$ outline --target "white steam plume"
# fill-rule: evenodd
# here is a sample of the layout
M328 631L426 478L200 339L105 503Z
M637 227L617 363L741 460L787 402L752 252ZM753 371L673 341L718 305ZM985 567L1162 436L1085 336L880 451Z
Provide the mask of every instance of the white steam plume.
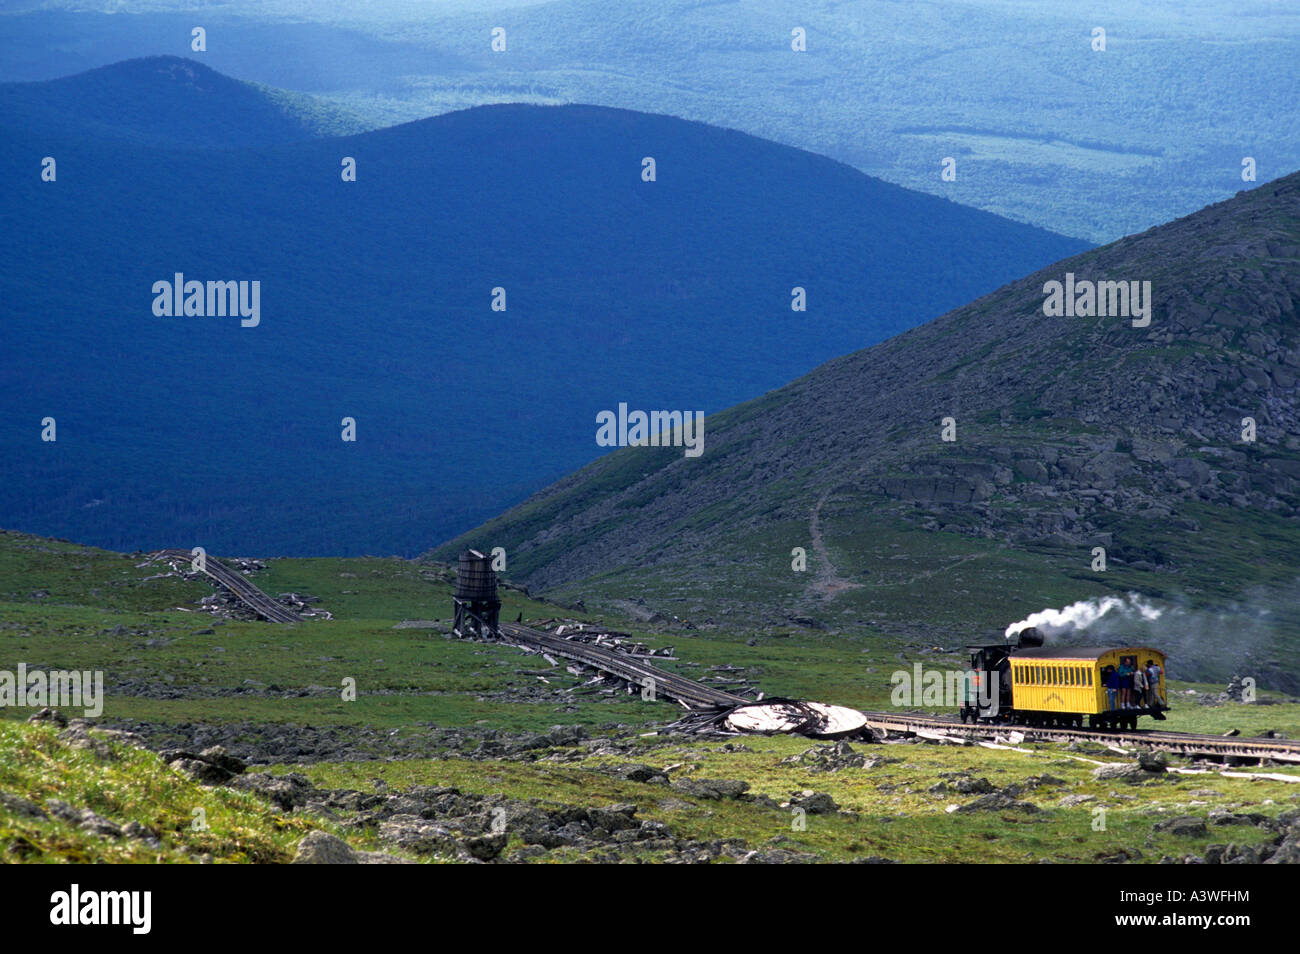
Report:
M1003 634L1008 640L1027 627L1034 627L1048 638L1088 628L1102 618L1111 614L1135 621L1151 622L1159 619L1164 612L1135 594L1130 593L1125 598L1110 596L1079 601L1060 609L1047 608L1032 614L1023 620L1010 624Z
M1005 628L1008 640L1022 629L1033 625L1058 645L1089 643L1097 645L1146 644L1167 653L1167 670L1171 678L1205 682L1223 681L1233 674L1254 677L1263 688L1300 695L1300 578L1285 582L1253 586L1227 601L1197 605L1184 595L1167 596L1154 603L1131 592L1126 598L1110 596L1081 601L1061 609L1045 609Z

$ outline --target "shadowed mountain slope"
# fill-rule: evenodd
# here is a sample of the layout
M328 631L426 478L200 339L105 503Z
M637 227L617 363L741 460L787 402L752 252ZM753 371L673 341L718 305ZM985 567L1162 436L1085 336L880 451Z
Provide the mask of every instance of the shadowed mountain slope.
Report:
M834 360L777 391L707 419L703 457L643 446L621 449L565 478L492 522L434 551L446 557L467 543L507 547L511 575L537 588L607 599L643 599L651 610L696 622L749 612L776 624L797 615L806 625L895 629L943 641L984 636L1033 611L1087 597L1138 591L1163 602L1172 631L1156 633L1181 647L1183 672L1251 666L1294 684L1300 542L1300 340L1300 173L1178 220L1056 264L872 348ZM1086 280L1149 281L1154 304L1148 328L1121 317L1046 317L1044 283ZM792 571L795 547L807 550L808 571ZM1106 548L1107 570L1094 570L1094 547ZM955 418L956 441L941 439L946 417ZM1255 421L1257 441L1243 441L1246 417Z
M494 106L346 138L206 151L62 137L63 122L0 141L0 166L11 185L0 213L0 290L10 316L0 335L7 361L0 377L0 525L127 549L204 544L215 552L305 554L408 553L469 527L597 456L594 415L619 405L716 411L778 385L835 355L875 342L1084 246L1079 242L883 183L830 160L703 124L598 107ZM153 287L179 273L189 282L260 281L260 319L255 328L229 317L157 317ZM145 69L140 82L181 111L193 92L168 73ZM226 116L241 116L242 87L222 85ZM58 443L42 442L40 423L47 415L58 422ZM808 312L791 312L794 286L807 288ZM58 159L57 181L40 181L44 156ZM640 178L645 156L657 159L657 182ZM357 442L340 440L344 417L356 420ZM357 162L356 182L340 179L344 156ZM506 311L492 310L495 288L505 289Z
M42 82L0 84L0 123L15 137L37 139L51 135L72 139L121 140L161 146L243 148L361 132L366 125L346 110L310 96L239 81L219 73L195 61L173 56L159 56L126 61L64 78Z

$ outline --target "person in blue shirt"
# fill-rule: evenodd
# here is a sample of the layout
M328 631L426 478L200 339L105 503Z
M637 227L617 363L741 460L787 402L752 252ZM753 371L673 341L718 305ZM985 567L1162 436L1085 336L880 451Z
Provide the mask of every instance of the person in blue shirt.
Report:
M1129 663L1129 657L1122 657L1118 671L1119 681L1119 698L1120 708L1125 709L1132 708L1131 702L1132 690L1132 676L1135 668Z
M1120 686L1118 673L1114 667L1107 665L1102 672L1103 682L1106 688L1108 704L1108 710L1113 710L1117 708L1117 698Z

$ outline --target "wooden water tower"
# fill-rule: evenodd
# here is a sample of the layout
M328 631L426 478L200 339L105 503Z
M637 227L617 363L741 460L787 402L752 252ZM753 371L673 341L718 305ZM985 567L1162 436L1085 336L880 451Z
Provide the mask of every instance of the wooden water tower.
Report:
M500 604L498 597L495 573L491 566L491 558L476 550L466 550L459 558L456 587L453 600L454 608L453 633L458 636L483 638L498 635Z

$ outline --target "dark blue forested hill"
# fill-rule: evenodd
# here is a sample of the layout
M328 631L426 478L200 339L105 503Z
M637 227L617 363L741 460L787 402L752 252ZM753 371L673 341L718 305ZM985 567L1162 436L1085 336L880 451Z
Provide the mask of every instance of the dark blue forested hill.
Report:
M306 95L264 87L233 79L192 60L173 56L157 56L125 61L65 78L46 82L0 84L0 122L11 135L31 130L74 138L113 139L158 145L221 148L242 148L359 132L367 127L356 117L338 107Z
M86 136L69 128L78 100L67 85L45 84L59 105L47 130L26 108L0 115L0 170L6 189L0 209L0 447L0 525L119 548L204 545L218 553L414 553L467 528L597 455L595 415L618 406L715 411L774 388L831 357L872 344L1084 247L1080 242L879 182L833 161L733 132L667 117L593 107L490 106L343 139L198 150L194 129L178 123L175 148L96 135L107 126L136 126L139 104L191 94L157 71L145 69L117 107L86 95ZM190 279L260 281L260 325L245 329L235 317L155 317L152 286L178 272ZM248 123L250 144L265 140L265 110L233 86L215 138L229 147L232 124ZM807 288L808 312L791 312L791 288ZM357 419L357 443L339 440L344 416ZM642 157L657 159L658 182L641 181ZM40 441L41 420L56 418L58 442ZM357 160L357 182L340 181L340 161ZM492 288L506 288L508 311L491 311ZM57 159L57 181L40 180L45 156Z

